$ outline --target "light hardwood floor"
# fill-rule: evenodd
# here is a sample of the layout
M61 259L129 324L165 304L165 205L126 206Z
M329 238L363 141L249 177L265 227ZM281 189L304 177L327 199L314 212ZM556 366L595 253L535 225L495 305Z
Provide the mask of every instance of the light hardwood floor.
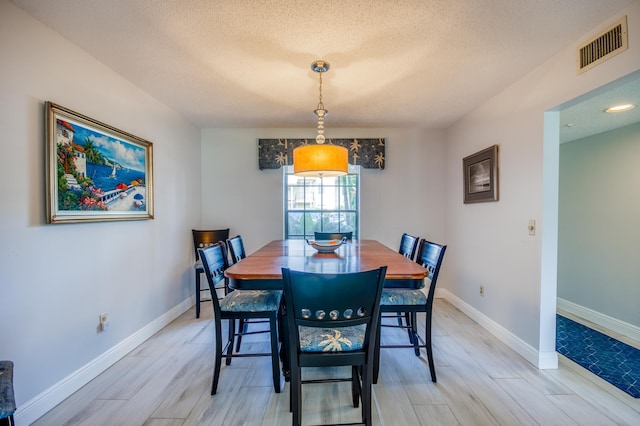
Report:
M558 370L538 370L442 298L435 300L433 340L438 383L431 383L425 356L417 357L408 349L382 349L379 383L374 386L374 425L626 425L640 425L640 400L631 397L562 357ZM230 367L223 366L217 396L209 395L212 371L213 334L211 305L203 303L201 318L195 320L195 309L191 309L37 421L33 425L136 425L159 426L214 425L291 425L288 382L280 394L275 394L272 388L269 357L236 358ZM304 424L327 424L359 420L360 411L350 405L350 385L346 383L303 385ZM267 335L247 336L243 341L243 351L263 350L267 340ZM406 339L406 333L385 327L382 340ZM321 369L304 372L310 376L329 373ZM335 368L331 374L349 373Z

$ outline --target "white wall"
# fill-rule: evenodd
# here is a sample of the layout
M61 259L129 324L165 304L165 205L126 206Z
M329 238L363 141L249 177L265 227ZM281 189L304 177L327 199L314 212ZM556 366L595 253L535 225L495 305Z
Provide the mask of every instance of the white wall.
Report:
M550 135L545 146L545 112L578 96L640 68L640 1L603 23L604 27L624 14L628 15L629 49L606 62L581 75L575 75L575 46L602 28L596 28L560 52L553 58L485 103L447 131L447 167L446 236L449 244L446 288L459 305L474 317L483 319L498 334L509 336L511 346L520 348L519 352L539 367L552 367L557 360L555 352L555 306L556 288L554 254L557 238L557 197L558 123L554 123L556 140ZM500 145L500 202L463 205L461 158L494 144ZM536 237L527 236L528 219L537 220ZM479 284L485 286L485 297L479 295Z
M401 234L405 232L443 242L445 217L443 203L445 199L444 140L443 132L412 129L337 129L327 126L326 137L386 138L386 168L382 170L361 169L361 238L378 240L394 249L398 248ZM258 170L257 139L262 138L315 138L314 128L311 116L309 128L299 129L205 129L202 133L202 167L203 179L202 212L203 222L213 227L231 227L231 234L242 234L247 252L251 253L272 240L283 238L283 181L282 170Z
M0 0L0 119L2 160L0 170L2 190L0 205L0 358L13 360L18 424L27 424L56 404L58 399L115 359L104 356L116 347L127 350L123 343L135 344L135 336L141 337L169 319L167 313L174 315L190 306L193 287L191 227L200 225L200 132L175 113L7 1ZM45 219L44 103L46 99L148 140L154 143L155 220L47 225ZM97 333L98 315L107 312L113 325L107 332Z
M640 229L637 222L640 217L640 199L637 195L640 181L640 170L637 163L640 158L640 123L560 145L560 182L558 264L558 297L567 301L635 326L640 328L640 286L638 286L640 249Z
M190 228L228 225L233 233L243 233L249 252L282 235L282 173L257 170L257 138L314 137L313 122L306 129L206 129L200 132L173 112L5 0L0 0L0 123L3 158L0 176L4 191L0 203L0 289L4 303L0 313L0 358L16 361L15 382L19 423L28 423L64 393L82 384L84 367L92 366L91 375L112 360L104 355L155 329L190 303L193 277ZM629 16L629 50L580 76L575 75L573 45L471 113L447 132L405 129L326 129L329 137L387 137L387 170L362 173L362 238L375 238L396 249L403 231L449 244L440 282L454 301L525 348L544 354L554 352L555 270L544 263L555 246L557 206L557 141L544 140L544 112L615 79L640 68L640 2L636 2L624 12ZM45 225L44 126L44 103L47 99L154 142L155 221ZM495 143L500 144L501 182L499 203L462 205L461 158ZM108 312L114 325L106 333L96 333L98 314ZM527 236L527 220L538 220L537 237ZM485 298L478 296L479 283L486 287Z

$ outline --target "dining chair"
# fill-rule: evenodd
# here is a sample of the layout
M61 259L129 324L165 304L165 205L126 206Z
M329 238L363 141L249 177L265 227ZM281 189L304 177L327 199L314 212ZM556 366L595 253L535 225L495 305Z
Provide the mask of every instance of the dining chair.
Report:
M419 237L416 237L406 233L402 233L400 244L398 252L410 260L414 260L415 255L419 241ZM408 325L409 322L409 313L396 312L395 314L391 315L385 315L383 314L382 318L387 318L396 317L398 324L398 326L403 327L403 315ZM412 332L408 331L410 340L411 338L411 333Z
M227 240L227 245L232 265L237 263L246 257L246 252L244 246L242 235L237 235ZM235 344L236 346L236 352L239 352L241 347L242 337L249 334L262 333L267 331L263 331L249 332L248 328L249 324L265 323L265 320L248 320L240 319L238 322L238 332L235 337L237 339Z
M208 288L201 288L201 274L205 272L199 257L198 249L207 247L220 241L226 241L229 236L229 228L224 229L212 230L200 230L192 229L193 242L195 255L195 261L194 265L195 273L195 278L196 318L199 318L200 314L200 303L208 299L202 299L201 294L202 291L208 291ZM222 288L224 283L215 289L218 290L222 289L226 295L226 287ZM211 293L211 297L218 294L216 293Z
M432 309L435 289L440 269L447 246L425 240L421 240L418 246L416 261L429 271L428 277L430 281L427 291L423 288L419 289L411 288L385 288L382 293L381 302L381 313L408 313L408 323L404 325L382 325L388 327L404 328L409 332L410 344L387 344L377 346L381 348L413 348L416 356L420 356L420 348L426 349L432 382L437 382L433 357L431 333L432 325ZM418 334L417 317L418 312L425 313L425 331L424 338ZM374 376L374 384L377 380L379 367L379 357L376 357L376 366Z
M14 414L16 407L13 383L13 369L14 365L12 361L6 360L2 360L0 363L0 425L8 425L12 426L15 425L14 420Z
M282 269L285 303L287 315L286 323L289 340L290 386L290 409L293 413L293 425L301 425L302 401L302 384L351 381L352 399L353 406L357 408L361 400L362 423L372 425L372 404L371 400L374 358L380 310L379 304L386 273L386 265L374 270L339 274L326 274L294 271L287 268ZM331 366L351 366L351 377L308 380L302 380L301 369L305 367L327 367Z
M402 233L401 240L399 248L399 253L411 260L414 260L419 241L419 238L406 233Z
M226 240L231 260L231 264L235 264L246 257L246 252L244 247L243 240L241 235L237 235Z
M319 232L315 231L314 236L315 240L321 241L332 240L340 240L344 238L348 241L352 241L353 231L343 232Z
M216 395L223 354L225 352L226 365L230 365L233 357L243 357L270 356L272 361L273 385L276 393L280 393L280 375L278 326L277 321L282 295L282 290L233 290L220 300L214 297L211 298L214 313L213 317L215 333L215 358L214 371L211 390L211 395ZM233 351L235 331L235 321L241 319L246 320L255 318L269 320L269 328L271 349L270 353L238 353ZM216 284L224 280L224 272L228 265L223 248L224 244L220 242L207 247L198 249L211 291L215 291ZM228 335L226 345L222 347L222 320L228 320Z

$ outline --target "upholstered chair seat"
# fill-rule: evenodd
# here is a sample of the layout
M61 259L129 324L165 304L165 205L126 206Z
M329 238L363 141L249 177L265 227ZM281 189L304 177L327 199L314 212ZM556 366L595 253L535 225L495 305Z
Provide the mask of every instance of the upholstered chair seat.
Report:
M14 425L13 415L16 409L16 405L15 400L13 384L13 362L6 360L4 361L0 361L0 424Z
M340 352L357 351L362 350L365 340L366 328L366 324L353 326L336 328L322 328L299 326L300 348L301 352Z
M427 302L427 295L420 289L384 289L381 298L381 304L386 306L411 305L425 305Z
M282 294L282 290L243 290L241 291L231 291L224 298L220 300L220 310L230 312L260 312L277 311L280 306Z

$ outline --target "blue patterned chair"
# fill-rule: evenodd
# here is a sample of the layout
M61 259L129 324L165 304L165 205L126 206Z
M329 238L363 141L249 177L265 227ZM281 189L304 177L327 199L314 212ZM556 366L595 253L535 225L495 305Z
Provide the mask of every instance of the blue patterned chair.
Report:
M13 415L16 409L13 384L13 361L0 361L0 425L15 425Z
M208 290L208 288L201 288L201 274L205 272L198 254L198 248L203 248L221 241L226 241L229 235L229 229L228 229L210 230L198 230L192 229L193 240L195 256L195 262L194 266L195 272L195 287L196 309L196 318L199 318L200 314L200 303L207 300L201 298L201 291ZM223 290L226 295L226 286ZM217 288L222 290L222 285ZM216 295L214 292L212 296Z
M381 301L381 313L404 313L409 322L405 325L382 325L386 327L404 328L408 330L410 343L406 344L386 345L379 345L379 348L413 348L417 357L420 355L420 348L426 349L432 381L436 383L436 376L432 350L431 334L432 318L432 309L435 289L440 269L447 246L424 240L420 240L416 261L428 270L430 283L426 293L424 289L406 288L387 288L383 290ZM417 317L418 312L425 313L426 318L424 339L418 334ZM376 364L373 383L377 382L379 367L379 357L376 355Z
M407 233L403 233L400 244L398 252L409 259L414 260L419 241L419 238L408 234Z
M227 240L227 244L229 252L231 259L231 264L235 264L237 263L246 257L246 252L244 247L243 240L241 235L237 235Z
M282 290L233 290L220 300L214 297L210 298L213 304L215 336L215 359L214 372L211 391L212 395L216 394L222 360L223 352L225 353L226 365L230 365L232 358L237 357L270 356L272 360L273 385L276 393L281 391L280 380L279 347L277 324L278 313L280 309L282 294ZM257 319L268 320L271 346L271 353L233 353L236 320ZM223 243L218 243L205 248L198 249L211 291L214 292L216 284L224 280L224 272L227 266L227 261ZM228 335L225 347L222 346L222 320L228 320Z
M246 253L243 242L243 238L240 234L227 240L227 245L232 264L236 264L246 257ZM250 324L256 324L269 322L265 320L248 320L240 319L238 322L238 331L235 336L236 342L236 352L239 352L241 347L242 337L245 335L267 332L265 331L257 331L251 332L248 328Z
M398 251L401 255L411 260L414 260L419 241L419 237L416 237L406 233L402 233L400 244ZM398 312L393 315L383 315L383 318L388 317L396 317L398 322L398 326L403 326L402 317L402 312ZM407 323L409 322L408 313L404 313ZM409 334L409 338L411 339L411 334Z
M340 274L322 274L293 271L286 268L282 269L289 344L289 358L291 374L291 410L293 414L293 425L301 425L302 401L302 384L343 381L352 381L352 403L356 408L362 400L362 423L372 425L372 404L371 399L374 357L380 314L380 298L385 279L386 266L375 270ZM301 380L302 367L320 367L351 366L351 377L311 380Z

